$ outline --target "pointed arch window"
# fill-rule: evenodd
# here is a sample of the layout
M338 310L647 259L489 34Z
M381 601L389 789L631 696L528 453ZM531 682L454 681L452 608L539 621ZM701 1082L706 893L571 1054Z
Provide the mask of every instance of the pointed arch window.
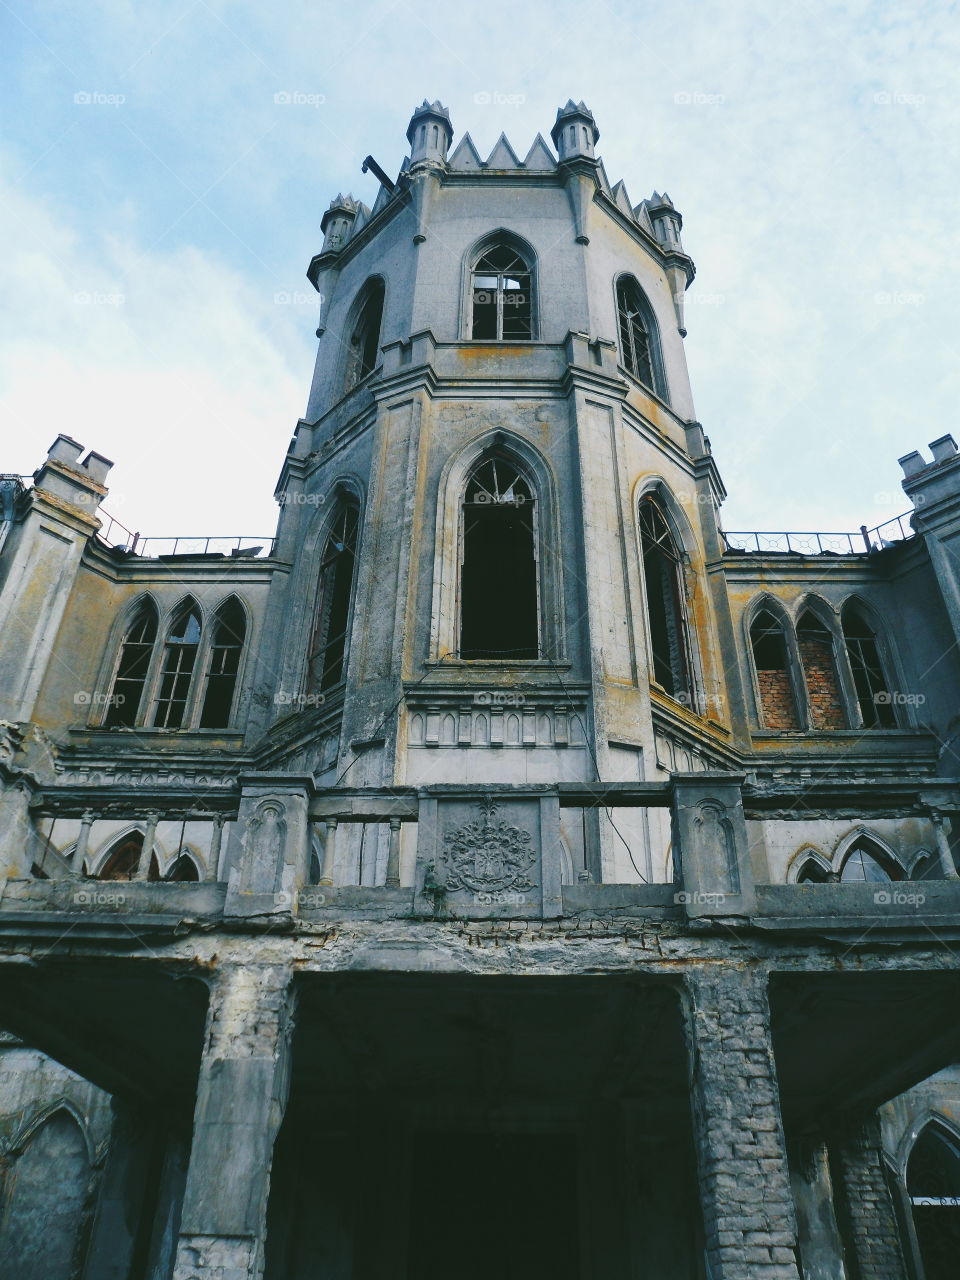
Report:
M349 391L374 370L378 362L384 303L384 284L380 278L374 278L364 288L362 301L351 331L348 343L345 391Z
M633 276L621 276L616 285L616 300L621 359L623 366L639 381L665 399L665 381L661 372L658 336L652 310L644 292Z
M308 660L307 693L327 691L340 683L344 676L348 634L351 620L359 522L359 508L355 502L343 500L325 544L320 567L317 606Z
M187 712L193 675L201 638L201 622L198 607L192 604L182 610L168 632L164 652L159 691L153 722L154 727L176 729L181 727Z
M531 484L508 455L496 451L482 459L472 471L465 486L461 518L460 613L460 657L469 660L535 660L540 656L539 585L536 496Z
M639 507L639 526L654 679L671 696L690 705L692 690L684 604L683 562L680 550L662 509L655 497L647 496L641 500Z
M866 728L895 728L897 724L892 697L884 668L876 635L859 608L854 604L849 604L842 610L842 630L855 686L862 724Z
M935 1120L925 1126L916 1140L907 1163L906 1180L925 1280L953 1280L956 1274L957 1256L960 1251L960 1141Z
M498 243L486 249L473 265L471 285L471 339L483 341L515 341L530 340L533 336L532 272L529 264L518 250L505 243Z
M106 727L130 727L136 724L157 633L158 623L157 611L152 602L145 602L125 635L121 645L115 677L104 723Z
M829 880L828 873L814 857L807 857L797 875L797 883L825 883Z
M903 880L904 876L902 868L868 841L856 841L845 858L840 873L841 882L863 883L886 883Z
M810 727L815 730L842 729L846 726L838 677L833 633L811 609L805 609L797 622L797 643L805 680L809 707Z
M765 728L782 731L797 731L800 727L788 657L785 632L782 622L770 609L762 608L757 613L751 625L750 638L759 694L761 717Z
M211 653L206 675L206 684L200 721L200 728L224 728L229 725L241 655L245 638L246 622L243 608L236 599L230 599L220 607L214 618Z
M103 881L129 881L135 879L141 859L144 839L143 832L133 832L120 838L108 855L97 875L97 879ZM156 882L160 879L156 855L152 852L147 881Z

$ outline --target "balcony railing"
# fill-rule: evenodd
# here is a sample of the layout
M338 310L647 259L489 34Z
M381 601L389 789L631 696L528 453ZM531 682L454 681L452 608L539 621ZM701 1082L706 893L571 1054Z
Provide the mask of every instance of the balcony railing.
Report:
M193 555L219 555L223 556L265 558L272 554L274 543L272 536L160 536L144 536L129 529L106 511L100 511L105 522L99 533L100 539L112 547L143 557L157 558L162 556Z
M871 553L916 536L909 522L913 511L902 514L871 529L861 525L859 532L792 532L766 531L756 532L730 531L722 533L727 551L745 553L789 553L803 555L861 555Z

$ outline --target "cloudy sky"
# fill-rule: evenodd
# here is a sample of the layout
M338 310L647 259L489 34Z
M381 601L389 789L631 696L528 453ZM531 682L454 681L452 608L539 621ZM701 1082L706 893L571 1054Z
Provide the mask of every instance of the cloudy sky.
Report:
M366 0L341 5L243 0L88 0L83 4L1 1L5 140L0 144L3 325L0 359L1 471L30 473L60 430L115 460L108 511L145 534L267 534L275 527L273 487L292 428L305 407L315 345L316 303L303 271L320 244L320 214L339 189L373 203L377 183L359 167L369 151L391 172L403 158L408 114L425 95L448 104L458 139L468 128L484 155L503 128L521 155L569 96L587 100L601 128L600 150L612 181L624 177L632 200L666 189L685 216L684 240L699 269L688 298L688 351L696 403L731 495L723 514L727 529L844 529L875 524L905 508L896 458L957 427L960 278L960 19L953 3L788 3L598 0L438 5Z

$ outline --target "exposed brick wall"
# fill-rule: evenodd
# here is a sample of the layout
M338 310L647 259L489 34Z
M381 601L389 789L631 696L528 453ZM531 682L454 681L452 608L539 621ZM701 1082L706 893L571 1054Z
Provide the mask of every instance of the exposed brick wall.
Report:
M846 1252L853 1255L858 1280L909 1280L891 1194L884 1170L879 1121L874 1117L831 1144L838 1173L838 1216Z
M757 674L760 693L763 722L765 727L774 730L798 730L800 727L795 708L792 686L789 674L786 670L759 670Z
M815 729L841 729L846 726L832 649L817 641L798 636L798 645L806 681L811 720L811 726Z
M692 1100L706 1247L714 1280L799 1280L796 1217L780 1115L777 1079L770 1039L766 973L753 969L727 969L724 973L698 972L688 977L688 1038L692 1069Z

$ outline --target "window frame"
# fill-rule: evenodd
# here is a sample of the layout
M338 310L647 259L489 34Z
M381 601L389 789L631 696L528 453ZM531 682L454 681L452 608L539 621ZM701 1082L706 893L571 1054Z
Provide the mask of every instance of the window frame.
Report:
M325 697L344 686L349 662L353 625L356 618L362 529L362 505L357 495L350 490L342 488L336 491L334 508L324 526L322 537L317 540L319 562L314 567L314 592L304 656L304 667L301 687L307 697ZM329 557L328 550L336 532L337 524L350 511L354 517L351 573L347 599L347 619L343 634L344 644L339 658L340 672L337 680L325 685L322 678L323 668L315 682L313 676L313 659L322 650L316 643L326 594L324 578L327 571L337 569L337 560ZM330 639L327 635L321 648L324 653L330 648Z
M341 398L345 397L373 375L382 362L384 320L386 315L387 291L385 278L379 273L366 278L354 295L346 315L341 338L341 369L339 381ZM376 355L371 367L363 369L354 376L355 366L355 349L353 340L360 327L368 308L378 293L380 302L379 321L376 344Z
M754 720L757 732L775 734L810 732L806 690L793 620L782 603L773 596L761 594L744 613L745 652L749 667L754 706ZM766 724L758 670L754 651L753 629L762 612L768 612L779 625L784 640L785 663L797 726L792 729L778 729Z
M647 486L637 497L634 516L639 556L639 570L643 597L645 630L649 662L648 679L653 686L671 700L697 714L702 711L697 667L687 605L689 593L688 587L689 555L672 519L662 485ZM654 641L649 584L647 580L645 542L642 513L645 505L654 510L662 522L670 541L670 551L674 564L674 576L673 587L678 624L680 655L684 670L686 689L681 691L681 696L668 690L657 677L654 653Z
M619 272L614 279L614 313L618 366L633 381L664 402L670 404L669 388L663 356L660 327L655 311L647 293L635 275L630 272ZM645 382L627 362L623 344L620 299L621 289L634 289L638 315L644 320L647 335L649 363L651 368L652 383Z
M462 259L460 341L483 346L518 346L540 341L539 270L537 255L530 242L502 226L474 242ZM501 246L515 254L526 264L530 282L530 336L526 338L473 338L473 279L478 262L488 253ZM502 333L500 309L498 302L498 332Z

